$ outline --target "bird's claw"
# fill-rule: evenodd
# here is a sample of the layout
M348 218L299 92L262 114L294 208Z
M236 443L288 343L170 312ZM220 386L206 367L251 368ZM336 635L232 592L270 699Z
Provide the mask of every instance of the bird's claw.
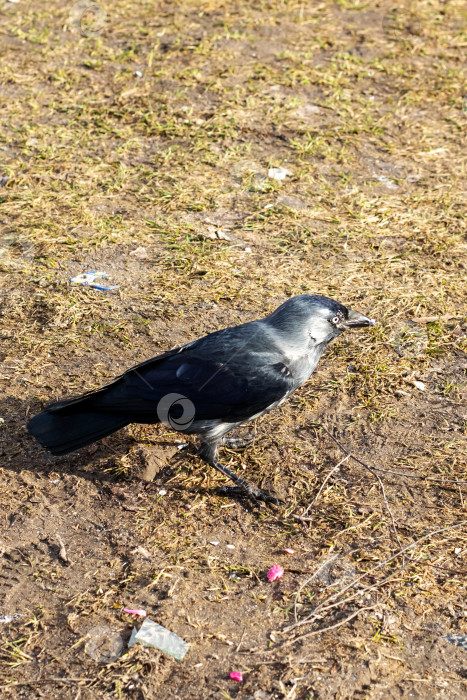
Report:
M223 495L230 496L239 496L248 498L257 508L260 508L260 501L268 503L272 503L276 505L280 505L284 503L283 499L278 498L272 490L263 490L250 486L246 487L240 486L224 486L218 488L217 492Z

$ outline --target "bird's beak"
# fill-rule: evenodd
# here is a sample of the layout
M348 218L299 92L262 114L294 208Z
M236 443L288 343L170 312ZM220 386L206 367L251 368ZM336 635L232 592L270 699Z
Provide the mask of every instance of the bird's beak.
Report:
M348 318L345 322L345 325L349 328L367 327L375 325L375 321L354 310L350 310L349 313Z

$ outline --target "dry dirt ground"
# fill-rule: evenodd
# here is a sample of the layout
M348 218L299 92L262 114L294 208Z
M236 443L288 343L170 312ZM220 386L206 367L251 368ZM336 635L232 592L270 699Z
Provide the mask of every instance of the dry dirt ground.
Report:
M443 638L467 633L466 589L465 296L466 257L462 182L467 101L464 84L466 10L462 0L399 2L198 1L85 3L0 0L0 405L1 465L0 682L1 698L132 699L174 698L333 699L466 698L467 651ZM376 328L344 335L329 349L311 381L280 409L256 422L257 441L242 453L224 450L223 461L265 488L274 488L286 504L256 511L215 491L227 481L192 455L194 449L177 450L184 437L163 427L133 426L66 458L49 457L25 432L26 419L51 400L97 387L135 363L216 329L265 315L288 296L305 292L328 294L376 318ZM183 662L152 649L126 646L134 621L122 607L138 607L191 644ZM69 284L74 274L95 269L107 270L118 290L102 292ZM269 584L265 574L274 563L284 566L284 578ZM268 177L269 167L288 170L284 180ZM231 670L243 672L243 683L229 679ZM364 463L348 458L332 437Z

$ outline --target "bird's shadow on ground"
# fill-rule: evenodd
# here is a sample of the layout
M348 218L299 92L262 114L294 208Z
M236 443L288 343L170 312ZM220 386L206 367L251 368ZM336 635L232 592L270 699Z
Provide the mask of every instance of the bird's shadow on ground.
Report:
M9 396L2 401L0 409L0 416L5 418L0 427L0 455L4 468L15 473L25 470L46 475L52 472L73 474L91 481L116 482L115 476L108 468L115 460L124 457L133 447L141 445L123 429L99 442L64 456L53 456L43 449L27 431L25 423L43 407L33 401L22 400ZM175 475L179 468L180 462L188 456L195 456L196 452L194 445L189 445L189 447L173 457L155 476L158 482L165 481ZM174 443L167 441L158 441L159 445L174 447Z
M123 480L116 476L114 465L136 448L151 447L146 443L141 443L127 433L124 429L96 443L65 456L53 456L43 449L27 431L26 422L44 407L34 400L22 400L8 395L0 405L0 417L6 416L0 426L0 458L5 469L17 474L24 470L47 476L52 473L70 474L94 483L100 483L107 486L132 482L140 484L140 488L150 493L165 485L180 471L182 464L197 458L197 448L194 442L187 443L186 447L171 455L150 481L140 478L137 473L133 474L129 473ZM254 510L253 504L241 495L229 494L229 498L233 499L248 511ZM202 495L213 494L222 495L222 489L197 486L196 491ZM162 439L157 441L158 447L176 449L176 443ZM177 486L169 485L172 490L179 490Z

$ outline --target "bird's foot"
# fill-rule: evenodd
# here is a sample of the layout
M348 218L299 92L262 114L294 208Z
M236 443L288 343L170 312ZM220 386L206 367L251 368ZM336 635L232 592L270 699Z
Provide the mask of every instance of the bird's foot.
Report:
M262 490L252 486L245 481L246 486L225 486L217 488L217 492L222 495L229 496L239 496L247 498L257 507L260 508L260 501L277 505L283 504L285 502L276 496L274 491L270 490Z
M235 487L221 487L221 493L228 495L240 495L249 499L256 507L260 507L260 501L274 503L278 505L283 502L274 495L274 492L267 490L262 490L255 487L231 470L223 465L217 460L213 460L211 465L234 482Z
M235 485L234 487L222 487L217 491L225 495L239 495L249 499L256 507L260 507L260 501L279 504L284 502L275 496L273 491L259 489L251 485L244 479L224 465L218 460L217 453L217 443L202 443L198 451L198 456L211 466L233 481Z
M233 450L240 449L244 448L252 444L257 436L257 433L249 433L243 436L224 436L222 440L222 444L227 447Z

